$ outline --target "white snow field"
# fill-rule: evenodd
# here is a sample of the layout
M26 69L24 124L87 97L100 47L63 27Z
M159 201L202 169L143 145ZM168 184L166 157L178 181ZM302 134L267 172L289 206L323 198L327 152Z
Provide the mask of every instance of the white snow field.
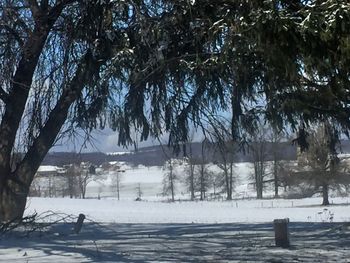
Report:
M250 183L251 165L247 163L237 164L238 178L235 189L235 200L231 201L216 200L187 202L188 195L182 183L178 182L176 192L176 203L167 202L168 197L161 195L162 189L161 184L164 172L160 167L131 167L124 164L121 183L120 201L116 199L116 194L111 188L112 179L116 172L107 172L88 185L87 199L51 198L29 198L26 216L35 213L42 214L41 220L35 231L30 232L20 229L0 236L0 262L170 262L350 262L350 197L331 197L332 205L325 208L320 205L321 197L302 199L275 199L255 200L253 188ZM273 220L279 218L289 218L291 245L289 249L276 248L274 241ZM77 217L81 213L86 214L86 219L80 233L76 234L72 231ZM139 185L142 190L142 201L134 201L137 195L136 189ZM272 189L267 189L266 196L272 196ZM61 222L52 225L47 223L56 220ZM53 211L53 215L46 217L48 211Z
M216 223L262 223L271 222L277 218L288 218L293 222L350 222L350 205L347 204L350 200L349 198L333 198L332 200L335 204L329 207L325 208L319 205L322 201L321 198L313 198L294 200L257 200L217 201L192 202L186 201L170 203L168 202L120 200L112 199L89 199L47 198L30 198L28 202L27 215L33 214L35 211L39 214L49 210L59 213L71 214L76 215L82 213L92 220L103 223Z

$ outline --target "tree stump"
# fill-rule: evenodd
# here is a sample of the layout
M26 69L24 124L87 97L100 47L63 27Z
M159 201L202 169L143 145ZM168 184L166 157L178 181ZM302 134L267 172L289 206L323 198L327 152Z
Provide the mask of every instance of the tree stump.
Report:
M77 235L80 232L85 218L85 215L83 214L79 214L78 219L74 226L74 231Z
M287 218L285 219L275 219L273 222L274 226L275 238L275 243L277 247L287 248L290 246L289 231L288 227L289 219Z

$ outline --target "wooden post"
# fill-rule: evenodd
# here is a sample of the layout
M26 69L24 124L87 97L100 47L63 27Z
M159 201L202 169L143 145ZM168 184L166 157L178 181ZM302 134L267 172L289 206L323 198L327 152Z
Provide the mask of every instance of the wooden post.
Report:
M85 215L83 214L79 214L78 219L75 225L74 226L74 231L77 235L79 233L82 227L85 217Z
M289 233L288 225L289 221L289 219L287 218L285 219L276 219L273 221L275 234L275 242L276 246L280 247L287 248L290 246Z

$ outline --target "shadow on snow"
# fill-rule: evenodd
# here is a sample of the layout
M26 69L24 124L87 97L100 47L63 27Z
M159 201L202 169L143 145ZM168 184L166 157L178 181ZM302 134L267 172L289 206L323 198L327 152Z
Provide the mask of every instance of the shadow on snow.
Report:
M345 224L337 223L294 223L290 224L291 245L290 249L275 248L273 228L272 224L123 224L107 224L85 223L80 234L71 234L72 224L55 224L43 233L38 232L32 233L29 237L19 238L20 232L15 232L8 236L3 236L0 241L0 261L6 254L6 262L94 262L232 262L297 262L345 262L350 256L350 232Z

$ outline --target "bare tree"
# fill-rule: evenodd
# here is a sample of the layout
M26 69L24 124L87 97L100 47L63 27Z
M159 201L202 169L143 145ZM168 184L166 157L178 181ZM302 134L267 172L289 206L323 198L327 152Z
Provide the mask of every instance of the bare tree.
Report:
M125 171L124 169L123 171L119 165L117 165L113 167L113 171L114 173L112 174L111 185L112 190L117 193L117 199L120 200L120 194L121 186L121 182L123 178L122 173L126 172Z
M189 156L184 158L185 168L185 175L186 173L185 180L185 184L190 194L190 199L191 201L195 200L196 187L196 183L195 160L192 156Z
M184 161L186 165L185 168L185 175L186 173L185 180L185 184L187 187L190 194L190 199L191 201L195 200L195 160L192 147L193 139L194 134L192 134L186 146L186 156L184 157Z
M84 200L85 198L87 187L87 185L92 181L95 174L95 170L94 166L88 163L81 163L80 166L80 170L78 174L78 184L80 191L81 196Z
M177 160L175 159L170 158L168 161L166 161L163 167L163 168L165 171L165 173L163 179L163 194L171 194L171 201L174 202L175 200L175 196L176 184L179 179L178 175L176 170L175 170L177 165L179 164Z
M274 188L274 197L277 198L279 197L280 175L282 168L283 163L281 161L281 155L283 150L281 146L282 139L286 136L284 136L283 132L278 132L277 130L273 129L272 130L269 137L269 138L271 145L270 152L272 156L272 169Z
M268 154L267 141L267 131L265 128L261 128L261 129L252 135L251 140L249 147L250 152L253 160L254 170L254 183L258 200L263 198L264 183L265 185L266 181L266 177L268 176L266 159Z
M78 187L78 175L81 171L80 170L80 166L76 164L71 164L66 167L65 177L67 185L66 188L67 188L67 192L70 198L76 198L78 195L79 190Z
M41 197L42 193L42 190L41 185L38 179L39 178L35 178L33 181L33 182L30 189L29 196L36 197Z
M228 145L225 147L228 147L226 153L224 152L221 153L225 155L220 156L222 157L221 162L218 162L217 165L222 172L223 178L225 180L220 180L224 182L225 183L223 183L226 195L226 199L228 200L232 200L233 189L234 185L234 171L235 165L234 161L233 156L235 152L234 147L233 145L229 146ZM228 142L229 145L233 142ZM226 155L225 157L223 156Z
M212 173L209 171L208 166L207 152L210 147L210 143L208 139L204 139L201 144L201 152L199 160L198 159L199 162L196 168L196 174L197 174L196 178L197 182L196 184L200 193L200 199L201 201L205 200L207 192L212 185L211 182L212 177Z
M223 187L225 191L227 200L232 200L233 189L234 183L234 166L235 168L234 158L237 151L237 147L236 143L232 140L232 136L224 126L220 127L216 127L215 133L213 131L214 145L214 151L216 155L216 159L217 159L216 163L221 172L218 176L220 177L217 181L219 185Z

